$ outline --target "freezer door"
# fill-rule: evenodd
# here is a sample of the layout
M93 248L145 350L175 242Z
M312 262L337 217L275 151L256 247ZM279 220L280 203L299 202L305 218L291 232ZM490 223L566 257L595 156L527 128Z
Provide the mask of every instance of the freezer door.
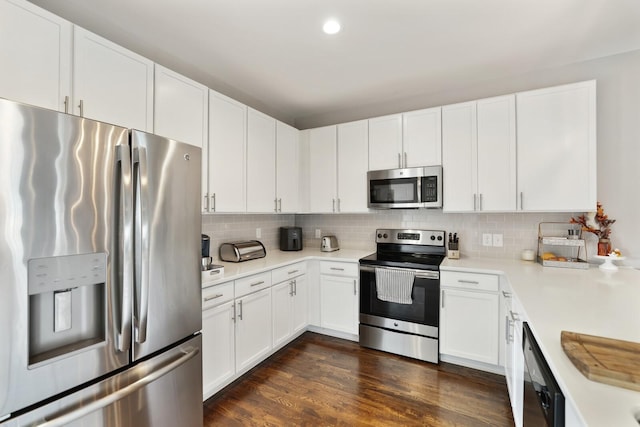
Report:
M0 255L0 419L20 409L120 368L128 363L131 331L130 310L121 310L122 303L129 299L132 279L123 262L126 255L122 240L133 228L127 226L125 216L133 208L130 186L130 160L127 129L0 99Z
M201 336L199 335L190 340L164 353L142 362L123 372L8 421L7 427L31 426L48 427L60 426L77 427L101 427L124 426L149 427L202 427L203 423L201 362Z
M131 131L135 218L135 247L134 338L133 359L137 360L195 333L201 329L201 277L200 268L201 248L200 244L201 234L200 190L201 150L197 147L138 131Z

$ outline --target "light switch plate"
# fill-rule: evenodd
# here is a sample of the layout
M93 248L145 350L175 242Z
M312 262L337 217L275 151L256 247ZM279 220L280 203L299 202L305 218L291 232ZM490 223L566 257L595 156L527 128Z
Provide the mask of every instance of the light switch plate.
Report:
M492 234L487 233L483 233L482 238L482 245L485 246L492 246L493 244Z
M503 247L503 234L493 234L493 246L496 247Z

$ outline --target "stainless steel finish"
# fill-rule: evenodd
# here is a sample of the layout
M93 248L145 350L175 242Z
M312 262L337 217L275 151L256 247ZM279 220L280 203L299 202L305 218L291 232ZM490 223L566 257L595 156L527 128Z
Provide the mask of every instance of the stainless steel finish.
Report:
M366 324L372 326L408 333L426 336L434 338L438 338L439 332L437 327L400 320L386 318L378 316L360 313L359 317L360 323Z
M211 211L214 212L216 211L216 195L214 192L211 196Z
M231 262L240 262L258 258L262 258L266 256L266 250L263 244L256 240L247 241L231 242L221 244L219 251L220 260Z
M483 207L482 209L482 193L480 193L479 196L479 208L478 210L482 211Z
M337 200L337 212L341 212L341 201L339 197Z
M523 202L523 192L520 192L520 209L522 210L524 209Z
M204 299L205 303L206 302L219 298L223 296L223 294L217 294L212 296L206 297Z
M278 212L278 200L276 199L274 199L274 212Z
M441 308L445 308L445 291L443 290L441 290Z
M520 318L518 314L510 310L510 313L509 311L512 320L515 322L520 320Z
M78 427L93 426L97 427L128 426L147 427L176 425L193 427L202 425L201 335L192 339L167 352L141 363L130 369L13 419L7 421L6 427L33 425L44 427L61 426Z
M336 200L334 199L332 199L332 212L336 212Z
M330 252L334 251L339 250L338 240L337 240L336 236L330 235L328 236L323 236L321 240L321 251L324 252Z
M414 272L416 278L432 279L439 280L439 271L426 270L422 270L406 268L399 268L378 266L360 265L359 270L362 271L375 272L376 269L398 270L401 271L409 271Z
M297 270L292 270L287 272L287 274L294 274L299 272L299 270L295 269Z
M468 280L459 279L458 281L459 283L472 284L476 285L480 283L478 281Z
M204 198L204 212L209 211L209 198L208 193L205 193Z
M355 280L353 280L353 291L354 295L357 295L357 281Z
M330 270L335 271L344 271L344 268L342 268L330 267Z
M376 243L387 243L408 244L434 246L445 247L445 231L406 229L376 229ZM408 238L410 237L418 237L416 238Z
M507 344L512 343L514 339L512 331L512 322L509 316L505 316L505 340Z
M264 284L266 282L262 281L260 281L250 284L250 287L252 287Z
M69 97L67 94L64 99L64 112L67 113L68 113L69 101Z
M438 353L438 340L433 338L419 335L401 333L380 328L369 326L361 323L359 326L359 339L360 345L371 348L389 352L429 362L438 363L439 358Z
M242 306L242 302L244 302L240 299L238 302L239 309L239 313L237 315L238 319L241 320L243 319Z
M128 297L120 288L121 282L114 267L115 258L124 256L118 243L129 228L118 227L122 236L110 231L122 220L119 205L110 196L117 192L117 146L127 146L128 134L126 129L88 120L75 116L0 99L0 187L0 224L4 224L0 237L0 385L0 419L13 412L126 365L129 355L115 350L124 347L127 319L119 304ZM95 253L107 253L107 275L100 294L104 328L98 344L89 346L68 356L61 356L32 369L26 369L29 360L30 304L37 304L38 295L28 295L28 261L33 259ZM129 178L124 162L122 183L125 187ZM72 326L85 321L80 318L72 320ZM48 333L53 334L53 316L50 316L51 328ZM53 291L41 299L53 299ZM105 165L99 168L88 167L95 164ZM125 272L122 261L116 261ZM83 301L73 307L81 307Z
M512 298L512 293L506 291L502 291L503 297L508 298Z
M367 172L367 193L368 207L375 209L412 208L442 208L442 196L443 192L442 183L442 166L425 166L423 167L404 168L370 171ZM437 181L437 187L436 189L438 197L436 202L425 202L421 200L417 202L379 203L372 202L370 198L371 192L371 181L380 180L389 180L407 178L415 178L428 177L430 176L436 177ZM417 193L420 198L422 194L422 181L417 178Z
M202 319L200 310L191 310L187 307L201 307L201 269L196 260L201 257L201 229L199 199L201 192L200 181L201 150L194 146L138 131L131 131L132 152L140 155L140 189L134 198L144 202L139 205L149 214L142 219L144 231L146 221L149 239L135 246L136 260L140 260L143 272L147 272L149 291L147 295L137 293L143 300L134 302L134 307L140 307L140 313L149 319L144 330L140 330L144 324L140 321L139 330L144 333L145 342L134 344L133 359L137 360L159 350L201 329ZM136 291L140 292L147 286L141 276L142 283L136 282Z
M398 168L402 168L403 165L402 164L401 153L398 153Z
M79 115L80 117L84 117L84 113L83 100L80 100L79 103Z
M6 190L0 193L0 224L4 224L0 245L0 416L7 425L34 425L70 413L75 414L51 423L78 425L201 425L201 359L194 357L182 366L191 365L194 374L180 373L190 380L147 377L152 371L166 372L165 366L183 355L168 356L201 329L200 238L201 234L200 185L201 150L197 147L95 121L0 99L0 184ZM95 410L81 420L70 420L87 412L74 410L89 405ZM101 410L93 402L114 402ZM132 384L130 397L119 390ZM119 420L124 413L142 418ZM137 343L132 345L134 316ZM154 359L139 359L161 351ZM83 384L104 380L82 389Z
M295 279L293 280L294 288L294 295L297 295L297 279Z
M407 167L408 163L407 158L407 154L408 153L404 152L404 165L402 166Z
M473 210L476 211L477 211L477 196L475 192L473 195Z

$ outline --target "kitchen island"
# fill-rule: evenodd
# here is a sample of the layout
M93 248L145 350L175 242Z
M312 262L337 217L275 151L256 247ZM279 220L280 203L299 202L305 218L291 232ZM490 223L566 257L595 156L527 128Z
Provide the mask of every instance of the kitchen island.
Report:
M445 260L441 266L441 271L481 272L501 275L508 281L513 292L522 305L524 318L528 322L555 377L564 394L569 410L573 410L578 424L592 426L638 427L637 417L640 413L640 392L612 386L589 380L580 373L565 354L561 346L560 335L562 330L635 342L640 342L640 271L623 267L612 273L606 273L594 266L586 270L581 270L545 267L533 262L499 259L464 258L459 260Z

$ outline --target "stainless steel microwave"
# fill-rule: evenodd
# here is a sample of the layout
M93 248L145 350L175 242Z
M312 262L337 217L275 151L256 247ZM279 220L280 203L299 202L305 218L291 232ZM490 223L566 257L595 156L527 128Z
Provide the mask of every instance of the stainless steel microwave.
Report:
M410 168L371 171L367 172L368 186L368 207L375 209L431 208L442 208L442 166L427 166Z

